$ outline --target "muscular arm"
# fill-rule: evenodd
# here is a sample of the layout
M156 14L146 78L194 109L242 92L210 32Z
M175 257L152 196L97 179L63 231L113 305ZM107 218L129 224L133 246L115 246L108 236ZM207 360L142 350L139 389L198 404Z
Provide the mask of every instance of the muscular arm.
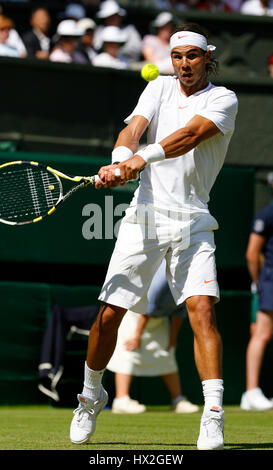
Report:
M125 146L129 148L134 154L138 150L140 138L144 133L149 123L145 117L139 116L134 116L129 124L120 132L114 147L115 148L119 146Z
M220 132L216 125L211 121L201 116L196 115L189 121L185 127L178 130L168 136L159 142L163 148L165 152L165 158L173 158L186 153L195 148L198 144Z
M264 245L265 241L264 237L255 233L251 233L250 235L246 253L246 257L248 268L252 280L256 285L258 282L259 274L261 266L261 251Z
M189 121L185 127L177 130L159 142L165 152L165 158L172 158L185 154L195 147L201 142L211 137L220 132L216 125L211 121L201 116L196 115ZM97 182L96 187L104 186L105 187L113 187L130 180L137 178L138 172L145 167L146 163L142 157L136 153L134 156L126 160L118 165L121 174L120 178L115 176L112 166L102 167L98 173L103 184ZM148 126L148 120L141 116L135 116L127 127L122 130L116 142L115 147L123 145L129 148L135 153L138 147L140 138Z

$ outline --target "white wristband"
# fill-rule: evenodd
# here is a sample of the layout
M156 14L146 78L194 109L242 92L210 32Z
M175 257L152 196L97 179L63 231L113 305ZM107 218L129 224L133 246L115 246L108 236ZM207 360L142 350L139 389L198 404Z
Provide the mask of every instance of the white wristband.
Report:
M128 147L124 146L117 146L112 152L112 163L125 161L133 156L133 153Z
M150 144L150 145L135 153L140 156L145 160L146 164L149 164L155 162L160 161L165 159L165 152L162 146L158 143Z

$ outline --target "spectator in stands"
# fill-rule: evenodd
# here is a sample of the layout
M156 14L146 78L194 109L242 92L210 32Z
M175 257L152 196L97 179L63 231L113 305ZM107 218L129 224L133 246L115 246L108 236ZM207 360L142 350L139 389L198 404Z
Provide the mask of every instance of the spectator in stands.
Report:
M94 32L96 27L96 23L90 18L83 18L78 21L78 28L82 36L75 50L79 52L86 58L86 63L92 64L93 60L97 54L93 46Z
M76 3L71 3L67 5L64 11L58 16L62 19L72 19L76 21L86 17L86 12L84 6L80 4Z
M48 10L42 7L38 7L31 13L30 24L32 29L27 32L23 35L23 41L25 45L27 52L28 56L31 56L43 59L49 58L50 46L50 38L48 34L51 22L50 14L49 14Z
M226 0L226 4L230 7L232 11L236 12L240 12L240 9L243 2L243 0Z
M82 54L76 51L77 44L81 34L77 26L77 22L73 20L69 19L60 22L57 28L57 35L59 39L57 44L49 56L49 60L56 62L64 62L69 63L73 62L78 63L86 63L86 59L82 55Z
M14 25L13 21L9 18L3 15L0 15L0 56L4 56L15 57L19 58L20 54L19 50L15 47L14 47L7 42L9 37L10 32Z
M182 394L177 364L175 357L175 352L177 344L177 336L187 312L184 304L177 307L172 297L165 274L166 264L165 259L161 264L152 281L148 294L148 307L146 316L129 310L125 315L119 327L116 348L106 368L115 373L116 392L112 407L113 413L143 413L147 408L137 401L130 398L130 387L133 376L161 376L169 392L172 401L171 406L175 413L193 413L199 410L198 406L188 401Z
M160 73L174 73L172 62L170 56L170 52L169 39L173 29L173 15L169 12L161 12L155 19L152 23L152 25L156 30L156 34L145 35L143 39L142 46L142 53L145 61L156 64L159 69Z
M13 49L17 50L19 53L19 57L24 58L27 54L27 52L23 42L20 36L17 31L14 27L14 23L12 21L13 26L10 30L9 28L9 34L7 39L5 42L5 46L10 46L12 50ZM2 13L2 7L0 7L0 17L6 18L5 17Z
M252 280L252 293L258 292L258 311L256 317L255 327L252 331L246 354L246 392L242 394L241 403L241 408L245 410L268 410L273 408L273 401L267 398L262 391L259 385L259 378L265 350L268 343L271 340L273 332L273 296L272 292L273 278L273 204L271 202L258 213L253 221L248 243L246 255L248 265L248 269ZM273 173L268 174L268 181L273 189ZM261 254L264 254L264 262L261 264Z
M262 15L273 16L273 0L245 0L242 4L240 11L242 14L253 15L261 16Z
M123 56L127 58L129 62L138 62L141 56L142 43L142 39L139 33L136 28L133 24L126 25L122 25L122 18L126 15L126 11L119 6L118 3L113 0L105 0L101 5L96 17L104 23L100 25L96 28L94 39L94 46L96 50L100 50L102 46L102 32L106 26L113 26L117 27L126 34L126 41L122 47L121 46L120 52Z
M99 53L93 60L93 66L109 67L119 69L129 69L129 63L126 57L122 56L120 52L122 46L126 41L126 35L124 31L117 27L113 26L109 26L104 28L102 35L103 52Z
M268 68L269 76L273 78L273 53L269 56L268 61Z
M193 7L199 1L197 0L156 0L156 8L163 10L169 9L173 9L180 10L180 11L187 10L189 7L189 3L193 2Z
M200 0L200 1L197 5L198 10L214 12L230 12L234 10L232 8L228 1L222 0Z

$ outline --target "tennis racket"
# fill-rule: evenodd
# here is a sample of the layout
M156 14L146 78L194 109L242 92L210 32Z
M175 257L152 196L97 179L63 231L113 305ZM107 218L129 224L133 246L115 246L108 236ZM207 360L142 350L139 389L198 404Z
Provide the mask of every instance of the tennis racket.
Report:
M65 174L46 165L32 161L13 161L0 165L0 222L11 225L20 225L39 222L49 215L55 212L56 208L78 190L94 184L99 179L98 175L83 177L85 176L70 176ZM61 179L68 180L75 183L65 195Z

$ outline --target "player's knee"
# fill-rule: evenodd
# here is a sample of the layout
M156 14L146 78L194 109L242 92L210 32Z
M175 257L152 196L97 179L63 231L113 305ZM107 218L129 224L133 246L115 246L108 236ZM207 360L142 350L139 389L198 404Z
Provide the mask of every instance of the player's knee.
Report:
M215 314L213 306L211 302L207 297L199 296L195 302L191 302L190 308L188 308L191 324L194 332L201 332L205 333L207 331L212 330L216 330L216 325Z
M110 330L114 330L118 328L126 311L126 309L119 307L106 304L105 305L101 313L101 325L102 325L104 329Z

